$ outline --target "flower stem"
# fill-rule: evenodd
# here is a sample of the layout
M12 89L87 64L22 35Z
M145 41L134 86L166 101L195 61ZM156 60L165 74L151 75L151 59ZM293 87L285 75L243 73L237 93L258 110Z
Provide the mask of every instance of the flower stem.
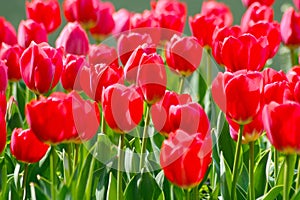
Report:
M73 150L75 150L74 155L73 165L73 169L75 170L78 162L79 152L79 150L80 144L73 144L75 145L75 149Z
M249 150L249 182L250 180L249 187L249 194L250 200L254 200L255 199L255 195L254 180L254 142L250 142L249 145L250 149Z
M124 162L124 153L123 149L124 145L124 139L125 135L121 133L119 143L118 161L118 165L117 182L117 200L119 200L123 199L122 182L122 166Z
M290 183L289 176L289 172L291 169L290 170L291 165L290 167L290 162L292 155L288 154L287 153L285 163L284 174L284 178L283 195L283 200L289 200L289 181Z
M140 165L140 169L141 171L144 166L145 160L145 158L146 148L148 135L147 131L150 120L150 115L149 111L150 109L150 105L147 104L146 109L145 121L143 133L142 144L141 154Z
M179 81L178 93L181 94L183 91L184 80L184 76L180 76Z
M56 200L56 165L55 154L55 150L54 146L51 146L50 159L50 174L52 182L51 187L51 194L52 200Z
M199 193L198 186L196 186L192 188L190 192L191 194L191 198L192 200L196 200L199 199Z
M295 52L295 48L291 47L290 50L290 55L291 63L291 67L295 66L296 64L297 66L297 61L294 56Z
M191 200L190 191L190 189L185 189L186 199L187 200Z
M238 168L240 160L240 154L242 142L242 137L243 133L244 125L240 125L240 131L239 129L238 139L236 147L234 162L232 178L231 196L231 199L234 200L236 199L236 187L238 175Z
M209 48L207 48L207 56L206 54L207 62L207 67L206 65L207 71L207 86L209 87L211 85L212 71L211 56L211 49Z
M274 179L277 180L278 170L278 152L274 147Z
M300 188L299 189L300 186L300 164L299 155L298 157L298 166L297 177L296 182L297 180L296 185L296 193Z
M26 185L28 173L28 164L26 163L24 167L24 171L22 184L23 194L23 198L21 199L25 200L27 195L26 190Z

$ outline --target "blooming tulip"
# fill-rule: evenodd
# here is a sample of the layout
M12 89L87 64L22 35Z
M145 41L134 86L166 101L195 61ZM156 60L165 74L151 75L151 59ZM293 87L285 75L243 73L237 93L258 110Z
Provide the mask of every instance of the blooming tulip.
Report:
M131 15L129 11L123 8L117 11L118 12L113 13L113 17L115 24L114 28L112 32L114 36L118 36L121 33L129 30L130 28L130 15Z
M2 153L5 148L6 144L6 140L7 134L6 127L5 116L1 110L0 108L0 154ZM1 102L1 93L0 95L0 104ZM5 99L5 94L4 97ZM0 107L1 109L1 104Z
M13 156L19 161L27 163L34 163L39 161L44 157L47 152L50 146L40 141L35 135L32 131L31 129L22 130L21 128L15 128L12 133L10 146L10 150Z
M285 11L282 17L280 25L281 35L282 41L285 45L290 46L299 46L300 44L300 36L298 33L298 31L300 27L300 14L294 10L295 9L291 7Z
M258 2L263 5L270 6L276 1L274 0L242 0L242 2L244 5L244 6L248 7L253 4L253 3Z
M9 45L13 45L17 44L17 40L16 31L13 25L9 22L3 17L0 17L0 31L1 29L0 38L0 45L3 42L9 44Z
M112 65L110 64L118 65L118 57L116 49L113 47L108 46L104 44L101 44L97 45L90 45L89 49L88 60L90 65L103 64Z

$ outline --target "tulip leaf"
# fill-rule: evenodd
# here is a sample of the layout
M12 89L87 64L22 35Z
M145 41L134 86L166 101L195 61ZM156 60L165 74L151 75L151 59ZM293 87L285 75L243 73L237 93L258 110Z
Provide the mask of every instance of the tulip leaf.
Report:
M202 105L203 107L204 103L204 98L207 91L207 86L206 82L200 72L198 72L198 103Z
M298 189L298 192L293 195L291 199L292 200L299 200L300 198L300 192Z
M277 177L276 185L283 185L284 183L284 174L285 162L285 158L280 168L278 178ZM296 161L297 156L292 154L291 159L289 159L290 163L289 164L292 169L296 168L295 167ZM293 180L294 174L294 170L291 170L287 173L289 173L289 180L290 180L289 184L289 188L291 187L294 179Z
M109 177L108 188L106 200L113 200L117 199L117 181L115 177L113 176L112 172L110 172Z
M221 150L220 157L220 182L221 188L220 188L223 199L230 199L230 196L232 177L231 171L226 161L223 156L223 152Z
M257 163L258 163L255 168L254 170L255 196L258 197L264 194L264 190L266 186L267 182L267 172L266 174L268 160L270 156L270 150L266 150L268 151L264 151L261 156Z
M78 180L76 188L76 199L83 199L84 195L86 191L87 180L89 176L89 173L95 173L89 171L90 167L91 160L93 156L90 153L86 158L82 166L78 176Z
M283 185L278 185L274 187L268 192L268 193L263 196L260 197L256 200L272 200L276 199L277 196L281 193L283 189Z
M7 181L7 168L5 162L5 160L1 158L0 159L0 173L1 171L0 176L0 196L1 196L5 193L7 184L6 185Z

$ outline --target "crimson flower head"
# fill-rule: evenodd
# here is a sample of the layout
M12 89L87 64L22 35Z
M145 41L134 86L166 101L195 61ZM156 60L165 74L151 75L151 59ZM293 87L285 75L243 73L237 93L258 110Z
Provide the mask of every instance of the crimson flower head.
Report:
M8 83L7 68L7 67L4 62L0 60L0 115L4 115L2 116L4 117L6 113L6 91Z
M90 45L89 49L88 60L90 65L103 64L111 65L113 64L118 65L118 57L116 49L113 47L111 47L101 43L102 44L94 45L95 44Z
M98 14L97 14L99 7L99 0L64 0L63 5L63 11L66 18L68 22L74 22L76 21L80 23L84 28L88 30L90 28L94 27L98 19Z
M40 100L34 100L26 105L26 118L31 129L37 137L37 138L46 143L52 144L56 144L70 142L81 143L79 142L91 139L97 132L99 125L100 116L99 109L96 102L92 102L82 99L74 90L72 93L66 94L59 92L54 92L47 98L41 97Z
M4 111L2 111L2 107L1 103L2 104L1 100L4 96L4 100L6 99L5 94L1 94L0 92L0 153L2 153L5 148L6 144L6 140L7 134L6 127L5 114L6 110ZM5 103L6 105L6 102ZM6 109L6 106L5 107Z
M185 188L190 188L194 187L200 183L203 179L210 164L212 160L212 141L210 135L204 139L202 138L201 134L197 133L191 134L185 132L180 129L170 134L168 139L164 140L161 148L160 157L160 164L167 179L172 183L180 187Z
M186 94L178 94L172 91L166 91L163 97L160 101L156 103L151 106L151 118L153 122L155 129L161 134L165 136L168 136L171 132L175 131L172 124L173 123L170 119L170 107L174 105L178 105L185 104L193 101L190 95Z
M38 44L44 42L48 42L47 32L42 24L39 23L31 19L26 19L28 20L21 20L21 21L18 28L18 44L23 48L27 48L31 43L33 41Z
M183 76L188 76L192 74L199 66L202 58L202 48L195 37L184 37L180 38L179 36L175 35L174 35L169 43L167 43L165 51L166 57L166 61L169 67L174 71Z
M90 32L94 38L98 41L102 41L103 40L111 34L114 28L115 24L115 22L112 15L115 11L114 5L112 3L108 2L100 2L99 4L99 8L97 12L98 16L98 19L96 25L90 29Z
M257 2L255 2L249 7L243 15L241 21L241 27L243 32L249 31L248 30L249 28L258 22L262 21L269 22L273 22L274 16L274 10L270 7L263 5Z
M55 43L57 48L62 47L64 47L65 53L67 53L79 55L87 55L89 50L89 42L88 37L86 33L78 22L74 22L72 23L68 23L63 29L57 39Z
M46 93L55 87L59 81L63 67L63 63L62 58L63 54L62 49L56 49L51 47L46 43L37 44L32 42L30 46L24 51L20 59L20 65L21 75L27 87L33 91L38 94L42 94Z
M134 87L127 87L123 85L119 84L115 84L106 88L103 93L103 97L102 106L105 119L107 123L115 132L120 133L128 133L138 125L142 118L143 114L143 101L141 97Z
M114 28L112 32L114 36L118 36L121 33L129 30L130 28L130 23L131 13L127 10L123 8L119 10L118 11L113 13L113 17L115 24Z
M244 125L250 123L257 116L263 105L263 77L261 73L252 71L241 70L234 73L227 72L223 73L219 72L212 84L212 95L214 100L221 110L225 113L228 118L232 120L236 123L240 125Z
M254 3L257 2L263 5L270 6L268 7L272 6L272 4L276 1L274 0L242 0L243 5L247 7L248 7Z
M1 29L0 36L0 45L3 42L9 44L9 45L13 45L17 44L17 38L16 31L13 25L3 17L0 17L0 31Z
M300 44L300 34L299 36L298 31L300 28L300 13L295 11L293 7L291 7L285 11L282 17L280 25L281 35L282 41L285 45L290 46L299 46Z
M300 122L300 104L298 103L289 101L282 104L279 104L275 102L272 102L264 107L262 117L263 121L267 134L267 136L270 142L277 150L282 152L286 154L300 153L300 143L299 138L300 140L299 132L300 134L300 128L298 125Z
M61 18L59 2L56 0L34 0L30 2L26 0L26 14L28 18L33 20L39 23L43 24L47 32L50 33L54 31L60 26L61 22Z
M2 45L0 51L0 59L4 61L4 62L8 68L7 71L8 75L8 79L12 81L17 81L21 79L20 68L19 60L23 52L23 48L22 48L18 45L14 45L12 46L5 43L2 43Z
M13 156L19 161L27 163L34 163L39 161L44 157L47 152L50 146L40 141L35 135L31 129L22 130L21 128L17 128L13 130L11 137L10 150Z
M293 2L295 6L299 11L300 9L300 1L298 0L293 0Z

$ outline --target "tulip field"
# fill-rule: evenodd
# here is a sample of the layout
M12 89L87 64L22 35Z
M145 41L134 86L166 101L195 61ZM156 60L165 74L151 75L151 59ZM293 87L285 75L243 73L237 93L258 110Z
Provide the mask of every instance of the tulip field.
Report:
M120 7L125 2L92 0L27 0L21 3L26 16L15 25L0 11L0 199L23 200L88 200L92 199L101 200L196 200L200 199L227 200L300 200L300 24L300 0L287 1L273 0L234 0L243 5L241 16L237 16L226 0L206 0L197 2L202 7L195 13L191 12L192 4L182 0L153 0L141 3L148 6L138 11Z

